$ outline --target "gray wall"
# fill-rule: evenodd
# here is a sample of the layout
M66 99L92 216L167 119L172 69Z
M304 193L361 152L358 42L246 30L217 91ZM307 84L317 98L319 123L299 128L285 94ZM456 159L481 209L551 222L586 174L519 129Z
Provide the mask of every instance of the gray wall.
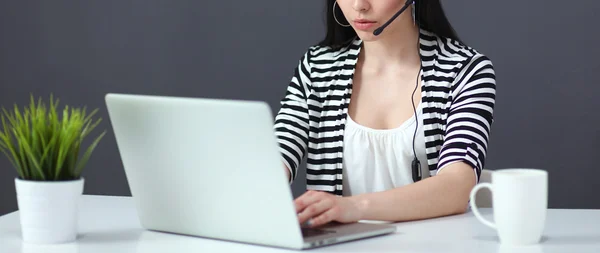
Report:
M110 92L260 100L267 101L275 112L299 58L309 45L323 37L323 1L163 1L149 0L73 1L20 1L0 0L0 107L27 102L29 92L46 97L53 91L63 103L100 108L104 123L99 127L110 130L103 94ZM595 24L600 24L599 1L585 1L587 6L569 5L557 0L533 0L512 4L502 1L476 1L454 0L445 2L449 17L464 40L493 59L498 77L498 101L488 163L488 169L512 167L534 167L550 171L550 208L600 208L597 182L600 174L594 157L600 150L597 144L599 136L595 128L599 122L593 113L600 103L594 96L598 94L600 79L597 74L600 38ZM87 179L85 194L130 195L113 136L110 131L90 160L84 174ZM17 174L3 156L0 160L0 215L17 209L13 179ZM292 187L296 196L304 190L305 184L300 180Z

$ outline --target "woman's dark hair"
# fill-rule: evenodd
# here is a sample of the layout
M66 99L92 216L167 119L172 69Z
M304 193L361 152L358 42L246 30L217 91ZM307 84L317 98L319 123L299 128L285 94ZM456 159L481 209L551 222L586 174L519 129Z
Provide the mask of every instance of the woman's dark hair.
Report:
M438 36L452 39L462 43L455 31L448 20L443 10L440 0L415 0L415 15L419 26L423 29L432 32ZM334 18L333 14L334 10L340 23L344 24L348 23L339 7L333 9L335 0L326 0L326 37L318 44L321 46L329 46L335 48L341 47L345 45L357 36L352 27L343 27L338 24ZM410 8L405 11L409 12Z

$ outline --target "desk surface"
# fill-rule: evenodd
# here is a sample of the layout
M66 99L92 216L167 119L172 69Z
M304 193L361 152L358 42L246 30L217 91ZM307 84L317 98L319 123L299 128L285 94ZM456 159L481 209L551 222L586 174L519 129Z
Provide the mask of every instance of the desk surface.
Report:
M329 246L307 251L308 252L433 252L455 253L475 252L479 253L492 252L528 253L575 252L579 253L590 252L600 252L600 210L574 210L550 209L542 243L534 246L515 248L501 246L494 231L479 223L472 213L421 221L398 223L396 233L390 235ZM23 244L20 237L19 214L16 212L0 217L0 252L37 252L85 253L108 252L114 253L179 252L242 252L246 253L259 252L299 252L291 250L213 240L209 239L147 231L140 226L133 203L129 197L89 196L85 194L82 198L79 222L79 237L76 243L48 246L40 246ZM490 209L482 209L483 215L492 220L493 216Z

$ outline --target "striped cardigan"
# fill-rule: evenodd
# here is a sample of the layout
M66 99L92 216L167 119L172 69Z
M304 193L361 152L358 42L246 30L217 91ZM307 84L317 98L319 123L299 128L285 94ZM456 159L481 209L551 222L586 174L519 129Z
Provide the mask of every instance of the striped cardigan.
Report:
M299 164L306 158L307 189L323 191L342 196L343 144L344 129L352 90L352 81L362 42L358 37L339 50L321 46L312 46L301 58L284 96L281 101L281 107L275 117L274 128L284 164L290 169L292 182L296 177ZM422 89L423 117L422 121L426 144L427 163L431 177L453 162L462 161L473 167L478 181L485 163L491 126L493 122L493 113L496 92L495 75L492 63L488 58L475 50L450 39L440 37L428 31L421 29L420 36L420 52L422 59Z

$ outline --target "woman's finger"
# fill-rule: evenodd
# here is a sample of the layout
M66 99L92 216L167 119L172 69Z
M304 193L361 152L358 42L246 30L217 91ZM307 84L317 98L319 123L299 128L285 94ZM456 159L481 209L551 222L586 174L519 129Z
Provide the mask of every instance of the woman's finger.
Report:
M298 215L298 220L301 225L307 221L311 221L309 222L311 223L307 225L312 225L311 217L312 218L317 216L327 211L333 207L333 201L329 198L325 198L311 205L310 205L306 208L300 213Z
M329 209L325 212L321 214L316 217L311 219L311 221L309 225L312 227L320 226L328 223L338 218L341 214L341 210L339 206L333 206L333 207Z
M300 213L301 212L307 207L321 200L322 199L324 194L320 192L314 191L307 191L307 192L303 194L294 201L296 209L296 213Z

